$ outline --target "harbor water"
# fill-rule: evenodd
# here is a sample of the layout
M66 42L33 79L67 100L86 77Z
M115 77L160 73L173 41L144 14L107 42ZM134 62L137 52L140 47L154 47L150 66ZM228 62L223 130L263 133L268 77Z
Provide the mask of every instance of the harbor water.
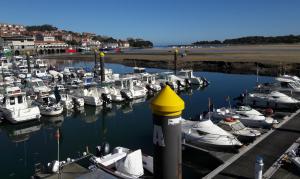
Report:
M37 163L43 163L50 162L57 159L57 141L55 137L55 132L59 128L61 132L60 145L60 159L65 161L67 157L76 158L81 155L88 146L89 151L94 152L94 148L104 142L109 143L111 148L121 146L133 149L141 149L145 154L153 155L152 136L152 116L150 108L151 97L148 98L121 104L113 104L106 108L85 106L84 110L64 112L63 116L53 117L43 117L38 121L14 125L6 123L2 123L0 129L0 146L1 150L0 157L0 174L1 178L29 178L34 172L34 165ZM251 91L256 83L257 75L244 75L206 72L195 72L195 76L202 76L206 78L210 81L210 85L203 89L194 88L189 90L178 93L185 102L185 109L182 116L187 119L195 116L208 109L208 98L210 98L215 107L228 106L227 96L231 96L231 103L233 104L233 98L246 91ZM186 148L183 152L183 178L199 178L220 165L219 161L211 156L202 152ZM59 68L66 66L83 67L91 70L93 62L64 61L60 63ZM116 73L128 73L133 71L132 68L117 64L105 64L105 68L110 68ZM263 77L259 76L259 82L268 82L272 81L272 77ZM165 70L149 68L145 70L148 72L160 72Z

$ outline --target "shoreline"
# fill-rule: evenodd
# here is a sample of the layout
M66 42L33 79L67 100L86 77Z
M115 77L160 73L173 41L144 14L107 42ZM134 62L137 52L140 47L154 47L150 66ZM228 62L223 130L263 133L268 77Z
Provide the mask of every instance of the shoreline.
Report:
M280 73L286 72L295 75L300 75L300 45L253 45L251 46L236 46L216 48L183 49L179 49L180 53L187 50L187 56L178 56L178 70L184 68L190 68L199 71L222 72L227 73L250 74L256 74L257 66L260 75L265 75L276 76ZM135 66L168 69L174 69L173 58L173 48L161 49L154 49L143 49L132 51L126 51L122 53L107 53L105 57L105 62L122 64L128 66L134 67ZM52 60L50 59L61 60L71 60L94 61L94 54L86 55L78 54L65 54L44 56L41 58Z

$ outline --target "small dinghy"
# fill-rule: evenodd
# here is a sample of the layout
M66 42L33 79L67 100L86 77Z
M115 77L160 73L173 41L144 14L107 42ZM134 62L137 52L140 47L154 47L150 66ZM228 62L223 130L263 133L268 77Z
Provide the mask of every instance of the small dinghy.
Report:
M128 179L135 178L143 178L151 176L153 176L153 158L150 156L143 155L140 149L138 150L132 151L126 148L122 147L116 147L113 151L112 153L99 157L93 156L90 160L99 168L119 178L124 178Z
M46 97L41 97L38 101L39 106L41 114L47 116L57 116L62 114L63 112L63 106L59 101L58 103L52 98L48 96L44 96Z

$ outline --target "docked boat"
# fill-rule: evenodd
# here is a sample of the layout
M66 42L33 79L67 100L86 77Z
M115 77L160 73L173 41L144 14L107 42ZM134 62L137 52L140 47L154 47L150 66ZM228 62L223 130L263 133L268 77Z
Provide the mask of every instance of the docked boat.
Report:
M299 104L299 102L298 100L280 92L276 91L264 91L262 92L257 92L249 93L243 96L242 103L245 105L250 105L256 107L268 108L281 109L293 109L298 108Z
M266 116L254 109L249 106L239 106L233 110L238 114L240 115L240 119L239 120L245 125L249 127L259 127L266 128L273 127L273 125L278 124L278 121L273 118L270 116Z
M25 88L28 93L31 94L33 93L34 94L42 96L47 95L50 93L51 90L52 89L45 85L45 84L42 79L36 78L32 78L30 79L26 79L26 88Z
M96 106L101 106L103 102L101 98L101 96L99 96L99 94L97 90L97 88L89 88L91 89L78 90L73 93L74 96L76 97L80 97L84 99L84 103L87 105Z
M34 67L40 69L42 68L45 69L47 68L47 62L44 61L46 60L40 59L35 59L34 63Z
M62 103L61 105L60 101L55 101L57 100L53 98L48 96L43 96L41 97L40 97L35 101L36 103L39 107L41 114L47 116L57 116L62 114L64 109Z
M278 121L273 119L272 117L266 117L258 111L254 109L249 106L239 106L239 107L231 109L229 108L225 108L225 107L217 109L212 112L212 118L217 121L224 120L227 118L231 118L236 119L240 121L246 126L251 127L268 128L273 126L273 125L278 123Z
M242 145L242 143L233 135L216 125L208 118L203 119L201 116L199 121L191 121L182 119L182 132L183 138L185 142L191 145L194 145L201 148L205 150L209 150L227 152L237 152L238 150Z
M60 94L60 101L64 109L69 110L74 108L74 105L73 100L68 94L64 93L60 93L59 96ZM55 95L53 94L49 96L55 100Z
M80 158L74 159L69 158L65 161L59 161L55 160L44 167L40 164L35 164L35 170L36 172L32 178L40 179L46 176L55 178L60 171L60 175L63 179L67 175L70 178L76 178L80 179L91 178L102 178L117 179L121 178L124 179L147 178L153 178L153 157L146 155L142 154L140 149L133 151L123 147L118 147L114 148L110 154L106 146L96 146L96 155L89 153L84 152ZM85 172L65 172L70 167L74 167L74 166Z
M156 80L156 75L147 73L142 73L141 76L142 84L148 91L149 92L159 92L161 90L161 86Z
M84 87L96 86L94 85L98 84L94 81L93 74L89 73L85 73L83 77L82 78L82 82Z
M184 88L189 87L189 83L186 80L175 75L171 72L165 72L163 73L159 73L157 81L162 85L160 86L169 85L172 89L177 90L186 89Z
M150 156L144 155L140 149L138 150L132 151L126 148L122 147L118 147L114 148L113 152L103 156L97 155L99 156L92 156L90 160L99 168L111 174L116 177L121 178L127 179L140 178L145 178L153 176L153 158Z
M244 142L251 142L256 139L256 137L260 136L261 134L259 131L251 128L246 127L237 119L228 117L218 122L217 125L223 129L224 130L236 136L239 141Z
M145 97L147 95L147 91L145 87L134 85L134 79L131 77L125 77L123 78L118 79L120 80L115 81L115 88L116 90L120 90L121 97L127 100L131 100Z
M179 71L176 76L177 76L186 80L186 83L191 83L189 84L196 85L207 86L209 83L205 78L199 77L194 76L193 71L194 70L183 70L183 69Z
M37 106L33 106L28 102L26 97L26 93L21 91L22 90L18 87L7 87L5 91L5 96L4 94L3 102L0 107L0 111L1 115L3 115L4 119L5 119L12 123L19 123L40 118L41 116L39 108Z

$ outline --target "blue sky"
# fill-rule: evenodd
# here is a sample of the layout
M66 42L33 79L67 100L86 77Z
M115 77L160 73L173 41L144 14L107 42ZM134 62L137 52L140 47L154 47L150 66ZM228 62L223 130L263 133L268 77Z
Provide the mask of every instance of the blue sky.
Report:
M197 40L212 40L216 39L221 40L228 38L253 35L266 35L270 36L292 34L300 34L300 0L151 0L108 0L104 1L100 0L43 0L9 0L1 2L0 18L0 22L17 23L26 25L45 24L51 24L62 29L71 30L79 32L94 32L98 34L112 36L116 38L138 37L153 41L155 45L192 43Z

